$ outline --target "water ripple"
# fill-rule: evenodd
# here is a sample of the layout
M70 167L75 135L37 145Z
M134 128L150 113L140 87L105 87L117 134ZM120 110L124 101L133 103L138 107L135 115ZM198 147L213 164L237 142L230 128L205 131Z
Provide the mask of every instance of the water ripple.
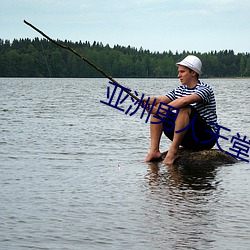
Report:
M249 164L242 162L233 165L213 166L195 166L197 165L167 167L161 164L145 164L143 160L148 149L149 135L148 126L138 113L132 118L99 102L106 97L106 89L109 82L105 79L1 79L0 88L0 129L1 133L0 146L0 187L0 249L166 249L248 249L250 242L249 238L250 232ZM248 92L250 81L246 79L206 79L214 88L217 98L220 125L231 128L230 137L238 132L243 135L250 134L249 125L250 121ZM141 93L155 95L164 93L179 82L175 79L119 79L126 86ZM221 145L226 148L230 146L230 141L220 141ZM162 147L165 151L170 144L164 141ZM242 99L234 99L234 95L240 95Z

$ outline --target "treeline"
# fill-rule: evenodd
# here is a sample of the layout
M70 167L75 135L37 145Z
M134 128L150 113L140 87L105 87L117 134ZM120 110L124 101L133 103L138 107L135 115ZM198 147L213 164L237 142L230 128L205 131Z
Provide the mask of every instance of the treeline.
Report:
M63 44L73 48L79 53L83 55L110 75L114 77L177 77L177 70L175 63L183 59L186 55L191 54L197 55L203 61L203 77L250 77L250 53L241 53L235 54L233 50L213 51L206 53L193 52L184 51L180 53L170 51L161 53L157 52L153 52L128 46L128 47L117 45L112 48L108 45L104 45L98 42L91 44L87 41L73 42L65 40ZM58 47L45 39L36 39L15 39L12 41L0 39L0 77L95 77L102 77L99 73L73 54L68 51Z

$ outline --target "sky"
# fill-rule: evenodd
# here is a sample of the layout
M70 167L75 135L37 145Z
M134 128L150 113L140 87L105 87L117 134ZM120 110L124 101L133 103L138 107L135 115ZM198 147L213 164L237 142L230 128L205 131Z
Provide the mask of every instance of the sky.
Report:
M28 26L23 23L24 19L32 24L54 39L67 40L74 42L78 41L101 42L105 45L108 44L112 47L118 44L122 46L130 46L138 49L142 48L154 52L172 51L173 53L186 51L207 52L233 49L235 53L250 53L250 0L182 0L104 0L0 0L0 38L9 40L25 38L43 37Z

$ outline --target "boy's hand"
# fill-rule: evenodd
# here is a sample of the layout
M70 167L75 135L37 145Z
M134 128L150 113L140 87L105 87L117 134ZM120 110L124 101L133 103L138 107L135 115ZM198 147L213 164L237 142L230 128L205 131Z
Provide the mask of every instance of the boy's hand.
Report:
M157 113L159 104L157 102L157 98L153 97L147 97L149 98L144 98L142 101L142 105L143 109L145 107L145 108L148 113L150 112L151 114L155 114ZM144 106L146 105L146 107Z

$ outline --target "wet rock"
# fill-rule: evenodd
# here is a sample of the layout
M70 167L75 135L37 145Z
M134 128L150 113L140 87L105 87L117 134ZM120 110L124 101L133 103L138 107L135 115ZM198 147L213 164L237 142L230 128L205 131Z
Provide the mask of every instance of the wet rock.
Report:
M204 165L215 165L232 164L237 162L237 159L234 157L225 153L226 152L222 152L218 149L214 149L199 151L180 149L179 153L179 157L175 162L175 164L185 165L189 164ZM164 152L162 155L163 160L168 152Z

